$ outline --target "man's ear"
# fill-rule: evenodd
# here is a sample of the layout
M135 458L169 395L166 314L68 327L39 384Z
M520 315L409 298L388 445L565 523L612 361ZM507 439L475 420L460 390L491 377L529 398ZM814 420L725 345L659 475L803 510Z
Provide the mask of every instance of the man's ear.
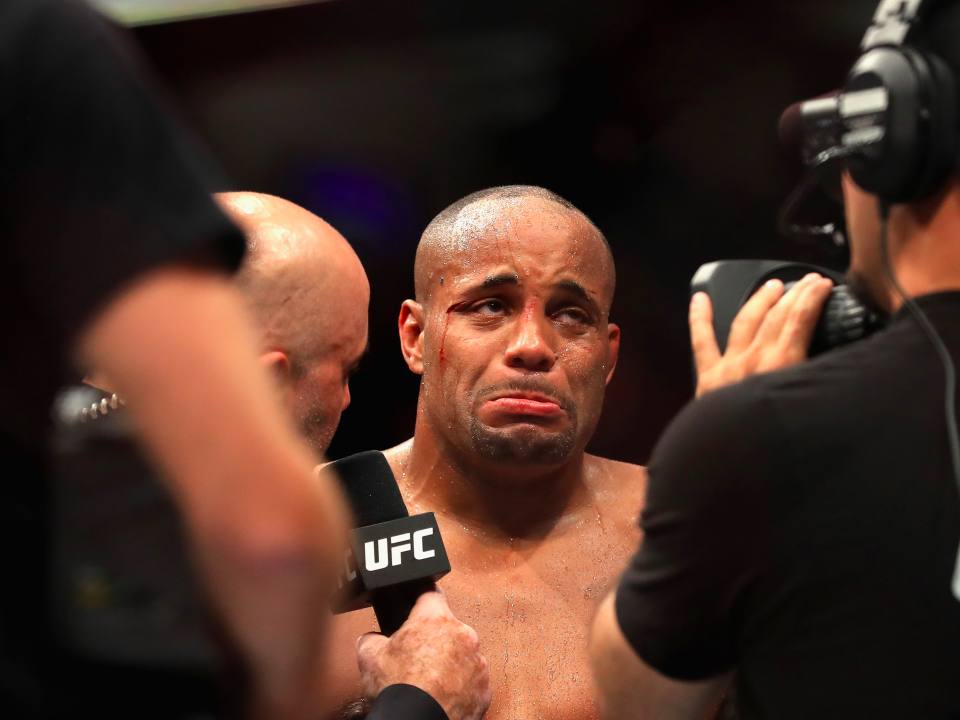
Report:
M608 326L608 355L606 385L610 383L618 360L620 345L620 329L616 324L610 323Z
M405 360L410 370L417 375L423 375L423 349L424 313L422 305L414 300L406 300L402 305L398 321L398 325L401 348Z
M284 385L289 378L291 373L291 364L287 355L281 351L275 350L263 354L260 358L260 364L280 386Z

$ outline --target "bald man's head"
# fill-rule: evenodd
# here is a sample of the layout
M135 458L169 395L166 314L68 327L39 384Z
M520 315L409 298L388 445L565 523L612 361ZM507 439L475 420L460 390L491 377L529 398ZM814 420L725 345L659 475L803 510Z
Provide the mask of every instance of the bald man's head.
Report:
M423 437L442 437L444 446L456 448L460 456L496 469L497 477L507 478L519 467L556 468L578 456L594 432L600 413L606 384L612 376L619 351L620 328L608 321L616 281L612 256L603 236L584 214L559 196L536 186L498 187L468 196L441 213L423 233L416 259L416 300L405 301L399 320L401 345L409 368L422 376L418 423L428 423L432 430Z
M226 214L245 232L248 253L235 281L247 302L258 332L263 362L271 367L281 383L286 403L307 440L318 454L325 452L336 429L342 411L349 403L348 381L366 347L369 286L363 267L348 242L326 222L295 204L273 196L247 192L219 194L216 199Z
M609 293L611 301L615 287L615 271L612 255L606 238L587 216L570 202L554 192L538 186L514 185L489 188L473 193L450 205L434 218L424 231L418 246L415 265L415 280L416 298L420 303L429 300L431 285L438 265L443 265L452 254L468 252L482 236L499 235L507 242L512 233L510 223L532 221L529 217L542 209L569 218L583 231L601 241L604 260L608 267Z

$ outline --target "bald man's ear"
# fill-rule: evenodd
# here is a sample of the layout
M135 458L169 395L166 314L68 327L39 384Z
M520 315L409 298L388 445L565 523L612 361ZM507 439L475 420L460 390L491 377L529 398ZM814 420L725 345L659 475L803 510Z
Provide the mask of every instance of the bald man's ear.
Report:
M271 351L264 354L260 357L260 364L280 386L284 385L289 378L291 373L291 364L287 355L281 351Z
M411 371L416 374L423 375L424 364L423 359L423 331L425 326L423 308L420 304L413 300L406 300L402 305L398 321L398 326L402 353Z
M606 384L609 384L613 376L616 365L618 360L620 344L620 329L616 324L608 323L608 358Z

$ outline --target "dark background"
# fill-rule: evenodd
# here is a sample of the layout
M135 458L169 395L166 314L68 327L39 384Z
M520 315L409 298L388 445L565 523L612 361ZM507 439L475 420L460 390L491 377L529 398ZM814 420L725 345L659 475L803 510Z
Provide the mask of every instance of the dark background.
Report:
M836 88L852 61L877 0L754 0L685 2L658 0L335 0L315 5L143 28L137 33L186 113L241 189L273 193L297 202L328 220L352 242L368 272L371 286L371 353L351 385L353 399L329 453L334 458L361 450L390 447L412 435L418 384L399 354L396 320L402 300L413 295L413 256L421 229L446 205L473 191L495 185L520 183L546 186L577 204L605 231L615 253L619 282L612 318L624 330L621 358L591 452L643 464L665 424L692 395L691 365L686 324L689 279L700 264L720 258L771 257L830 263L829 258L779 239L774 228L777 209L799 176L799 162L780 147L776 131L779 114L789 103Z

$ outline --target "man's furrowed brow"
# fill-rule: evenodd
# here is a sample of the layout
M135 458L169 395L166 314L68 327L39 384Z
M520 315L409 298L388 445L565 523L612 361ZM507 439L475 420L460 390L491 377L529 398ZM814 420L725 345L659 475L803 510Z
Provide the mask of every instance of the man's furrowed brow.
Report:
M470 296L474 295L502 287L520 287L520 277L515 273L505 272L495 275L489 276L484 279L465 283L457 288L457 293L460 294Z
M507 285L520 285L518 274L514 273L502 273L498 275L487 277L483 283L483 288L489 288Z
M597 303L580 283L570 279L563 279L558 282L557 286L561 289L577 297L594 309L599 310L599 307Z
M582 285L571 279L563 279L558 282L558 287L565 290L570 293L581 298L584 301L593 303L593 300Z

